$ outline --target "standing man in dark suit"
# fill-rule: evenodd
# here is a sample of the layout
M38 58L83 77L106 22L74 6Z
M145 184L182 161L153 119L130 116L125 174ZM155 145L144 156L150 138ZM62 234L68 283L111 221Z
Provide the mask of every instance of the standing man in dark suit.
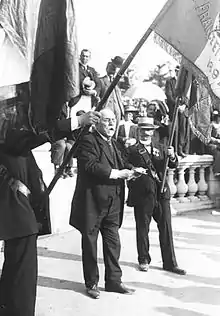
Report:
M70 219L70 224L80 231L82 235L82 258L85 283L88 295L93 298L99 298L100 294L98 289L99 273L97 262L97 241L99 232L101 232L103 243L103 252L105 268L105 291L126 294L133 293L121 282L122 272L119 264L120 248L120 240L118 231L122 221L124 202L124 179L130 178L135 172L126 168L131 168L131 165L125 165L121 158L120 153L116 148L116 144L112 137L115 133L116 121L114 113L108 109L104 109L100 111L100 120L93 132L88 134L82 139L77 152L78 172L76 186L73 198Z
M177 78L179 71L180 67L177 65L175 68L173 76L169 77L166 81L165 86L165 92L167 99L167 105L169 109L169 117L172 122L174 110L175 107L176 95L175 87L176 87Z
M139 140L136 145L128 147L128 162L132 164L135 167L141 167L145 169L145 173L139 177L128 181L128 205L134 207L134 211L136 226L137 247L139 268L142 272L148 270L151 259L149 252L149 239L148 235L152 216L157 223L159 234L160 245L163 263L163 269L178 274L185 274L185 271L181 269L177 266L173 243L173 239L171 222L170 195L168 184L167 183L163 194L160 193L160 187L165 158L167 154L169 157L169 162L168 166L171 168L175 168L178 162L173 147L165 148L160 142L153 142L153 134L156 127L153 118L145 117L141 117L138 122Z
M51 232L49 211L49 201L48 196L45 196L45 185L43 181L42 174L31 152L19 156L15 156L8 152L1 144L0 153L0 240L4 240L4 260L0 282L0 316L35 316L35 308L37 281L37 238L38 234L48 234ZM40 203L44 198L44 204L40 207Z
M114 113L116 117L117 124L116 125L116 132L115 136L117 137L119 124L122 119L124 116L124 108L122 100L121 92L119 87L115 85L115 87L108 99L105 105L105 107L111 109ZM109 61L106 68L106 72L107 74L105 76L100 78L101 81L100 98L102 98L116 75L118 70L119 70L123 63L123 58L119 56L115 56L110 62Z
M91 58L91 52L87 49L83 49L81 52L80 56L79 67L79 72L80 90L80 94L82 95L91 96L92 107L93 105L94 107L99 99L100 85L100 83L99 76L96 70L92 67L88 65L89 62ZM90 80L91 85L87 84L89 83L88 77ZM93 86L92 82L94 82Z
M87 113L93 107L97 105L97 103L100 99L99 100L99 95L101 87L100 79L98 74L94 68L88 65L89 62L91 58L91 54L90 50L84 48L81 52L80 56L79 65L79 77L80 91L79 95L75 97L70 100L68 105L72 108L74 106L78 103L76 111L83 110Z
M188 98L184 97L181 104L178 109L178 117L176 123L174 138L174 146L175 150L178 154L181 157L185 157L187 154L189 150L188 145L189 131L188 120ZM173 116L174 112L176 97L176 93L175 89L177 80L178 72L179 74L180 67L177 65L175 68L175 75L171 77L166 80L165 88L165 92L167 99L167 103L169 110L169 117L171 121L173 120Z

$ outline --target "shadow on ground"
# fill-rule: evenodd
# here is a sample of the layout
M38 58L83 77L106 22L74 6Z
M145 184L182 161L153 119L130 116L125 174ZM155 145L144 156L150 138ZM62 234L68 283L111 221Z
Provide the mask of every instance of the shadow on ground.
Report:
M186 309L184 309L173 307L158 307L154 310L158 310L156 311L172 316L204 316L208 316L210 315L206 314L190 310Z
M150 283L136 282L130 282L130 286L131 285L136 287L137 288L149 290L151 291L162 292L164 296L168 296L176 299L184 303L198 303L203 304L214 305L219 306L220 298L220 288L216 288L205 286L188 286L176 288L172 288L165 286ZM126 282L127 285L129 282ZM177 315L179 316L179 314L175 314Z
M82 260L82 259L81 255L67 253L51 250L47 248L42 247L38 247L38 256L42 256L42 257L58 259L71 260L81 262ZM131 262L120 261L120 265L129 267L134 268L136 268L138 264ZM104 262L102 258L98 258L98 262L99 264L103 264Z
M85 286L83 283L72 281L61 279L49 277L42 276L38 276L38 286L49 288L57 289L62 290L67 290L76 292L81 294L87 296L85 290Z

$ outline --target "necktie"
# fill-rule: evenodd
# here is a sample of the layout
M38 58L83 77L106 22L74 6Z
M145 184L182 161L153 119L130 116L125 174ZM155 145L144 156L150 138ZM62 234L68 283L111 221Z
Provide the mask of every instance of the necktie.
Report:
M113 158L114 166L117 168L118 165L116 155L115 150L112 143L111 139L107 139L109 140L107 141L109 146L112 157Z
M112 155L114 155L114 150L111 139L108 139L107 141Z

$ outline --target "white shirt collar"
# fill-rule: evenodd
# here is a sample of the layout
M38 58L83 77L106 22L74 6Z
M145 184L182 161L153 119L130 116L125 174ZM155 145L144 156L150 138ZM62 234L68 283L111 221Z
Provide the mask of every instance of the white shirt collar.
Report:
M141 141L140 139L140 143L144 145L145 149L147 149L148 152L151 153L151 143L147 142L147 144L145 141Z
M102 138L103 139L107 142L108 142L112 139L110 138L112 137L108 138L100 133L97 129L95 129L97 132Z
M80 60L79 62L81 65L82 66L87 70L88 65L84 65Z

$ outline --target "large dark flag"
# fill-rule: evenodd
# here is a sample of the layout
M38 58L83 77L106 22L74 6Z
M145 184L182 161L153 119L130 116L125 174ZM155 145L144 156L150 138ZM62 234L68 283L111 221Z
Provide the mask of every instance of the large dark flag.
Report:
M5 144L9 147L13 147L14 143L18 146L21 142L23 146L32 147L37 146L38 140L35 145L35 136L46 134L54 126L63 105L79 93L78 56L75 13L73 0L1 0L0 5L0 118L0 143Z

